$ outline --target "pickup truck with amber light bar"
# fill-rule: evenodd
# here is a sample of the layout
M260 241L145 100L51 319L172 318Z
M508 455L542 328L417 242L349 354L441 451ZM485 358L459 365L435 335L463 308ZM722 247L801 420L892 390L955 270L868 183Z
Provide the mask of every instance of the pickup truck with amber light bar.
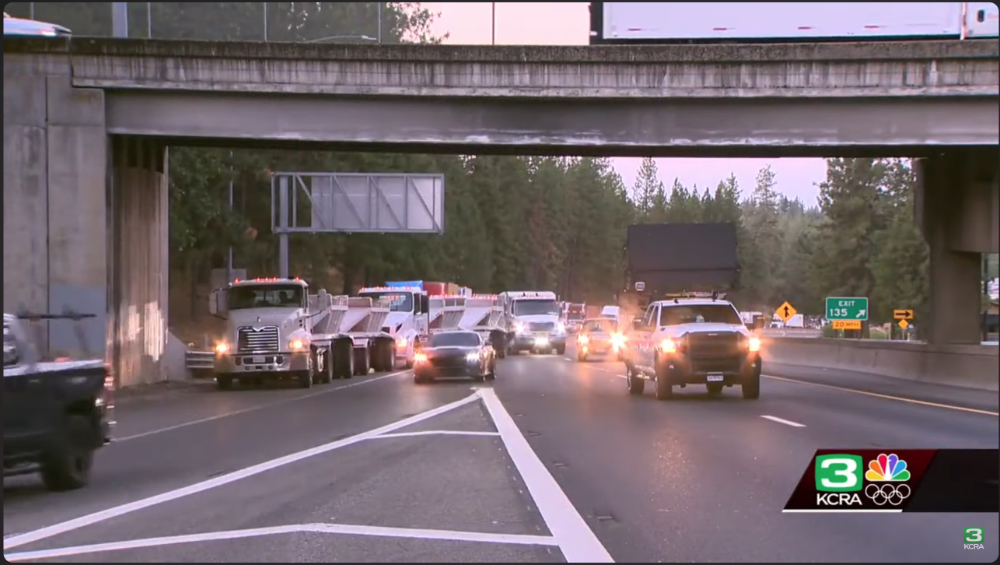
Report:
M347 297L333 297L321 289L317 294L308 295L308 283L298 278L257 278L249 280L235 280L226 288L213 291L209 308L213 315L226 319L225 336L215 344L214 374L219 389L229 389L234 382L258 384L267 379L292 379L305 389L316 383L329 383L335 378L349 378L359 371L355 362L358 356L356 339L340 329L349 310ZM360 352L365 360L369 358L368 351L364 349ZM369 346L365 339L364 348Z
M44 484L50 491L62 491L80 488L89 482L94 453L111 440L114 406L113 398L115 383L109 367L102 359L71 360L67 359L46 360L41 353L44 342L42 324L35 324L36 334L33 338L26 322L72 320L76 322L76 337L85 351L87 340L78 321L95 315L67 313L61 315L47 314L4 314L3 456L5 477L40 472Z
M760 339L747 328L734 305L725 300L721 289L738 287L739 273L736 231L734 224L629 225L626 244L626 292L635 292L652 299L641 316L633 320L624 357L628 390L633 395L642 395L646 381L654 382L657 399L666 400L672 398L674 386L705 385L709 394L717 395L726 387L740 385L744 399L759 398L761 368ZM705 286L717 289L706 291Z

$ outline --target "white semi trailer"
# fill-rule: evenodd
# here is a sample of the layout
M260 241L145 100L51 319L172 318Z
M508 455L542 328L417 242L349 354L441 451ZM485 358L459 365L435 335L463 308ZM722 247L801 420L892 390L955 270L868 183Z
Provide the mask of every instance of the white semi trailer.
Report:
M590 44L710 43L806 41L810 42L942 39L972 39L997 38L1000 30L1000 9L991 2L863 2L841 3L815 2L702 2L591 2Z

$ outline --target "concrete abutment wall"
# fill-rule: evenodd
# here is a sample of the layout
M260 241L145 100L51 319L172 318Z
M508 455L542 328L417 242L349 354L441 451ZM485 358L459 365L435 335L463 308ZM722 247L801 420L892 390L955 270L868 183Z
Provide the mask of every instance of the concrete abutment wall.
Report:
M167 377L162 358L166 346L168 226L167 151L164 145L147 139L108 137L105 93L102 89L72 88L69 56L4 54L4 312L20 311L60 313L66 308L96 316L82 322L85 344L79 343L71 321L48 322L40 345L51 355L103 357L111 363L121 386L160 381Z

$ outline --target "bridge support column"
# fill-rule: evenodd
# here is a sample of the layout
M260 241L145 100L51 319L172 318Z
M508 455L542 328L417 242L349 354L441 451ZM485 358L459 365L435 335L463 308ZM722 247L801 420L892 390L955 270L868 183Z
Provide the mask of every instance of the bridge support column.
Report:
M34 312L60 313L67 307L79 313L95 314L95 318L82 321L86 344L80 344L71 321L50 322L41 347L52 355L104 357L107 302L107 227L106 200L107 165L104 91L71 87L68 66L31 64L37 62L12 60L9 70L5 59L4 92L4 312L16 312L22 308Z
M168 286L168 159L166 146L155 141L134 137L113 136L111 144L112 152L111 211L115 234L111 244L111 267L112 323L108 326L116 333L110 354L122 387L165 380L167 376L163 359L167 340Z
M998 252L998 191L998 165L1000 158L995 148L958 150L917 161L918 181L915 211L917 222L929 246L930 258L930 319L927 324L926 341L936 344L979 344L981 339L981 254Z

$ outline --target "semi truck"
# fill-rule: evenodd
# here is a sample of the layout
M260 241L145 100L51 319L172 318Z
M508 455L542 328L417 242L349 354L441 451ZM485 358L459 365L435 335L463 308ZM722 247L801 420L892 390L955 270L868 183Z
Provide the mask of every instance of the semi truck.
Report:
M427 335L433 318L437 313L432 314L428 292L424 289L422 281L389 281L382 287L363 287L358 293L358 297L366 297L376 301L386 299L389 305L389 311L381 330L391 336L394 341L394 366L401 363L407 368L411 368L414 361L415 343Z
M213 374L219 389L230 389L233 383L260 383L266 380L295 380L301 388L367 373L371 365L378 371L390 370L386 363L387 351L392 352L392 337L377 329L389 307L374 308L370 299L358 301L346 296L332 296L322 289L310 295L308 284L299 278L266 278L235 280L225 288L213 290L210 300L210 313L226 320L225 332L214 348Z
M591 45L610 44L729 43L814 42L947 39L974 40L997 38L1000 21L1000 9L991 2L898 2L815 3L795 2L696 3L686 2L590 2L591 20L590 41Z
M565 352L567 337L565 326L560 319L561 311L556 294L549 291L509 291L498 295L504 309L502 325L505 332L507 353L514 354L524 351L539 353L549 353L553 351L562 356Z

